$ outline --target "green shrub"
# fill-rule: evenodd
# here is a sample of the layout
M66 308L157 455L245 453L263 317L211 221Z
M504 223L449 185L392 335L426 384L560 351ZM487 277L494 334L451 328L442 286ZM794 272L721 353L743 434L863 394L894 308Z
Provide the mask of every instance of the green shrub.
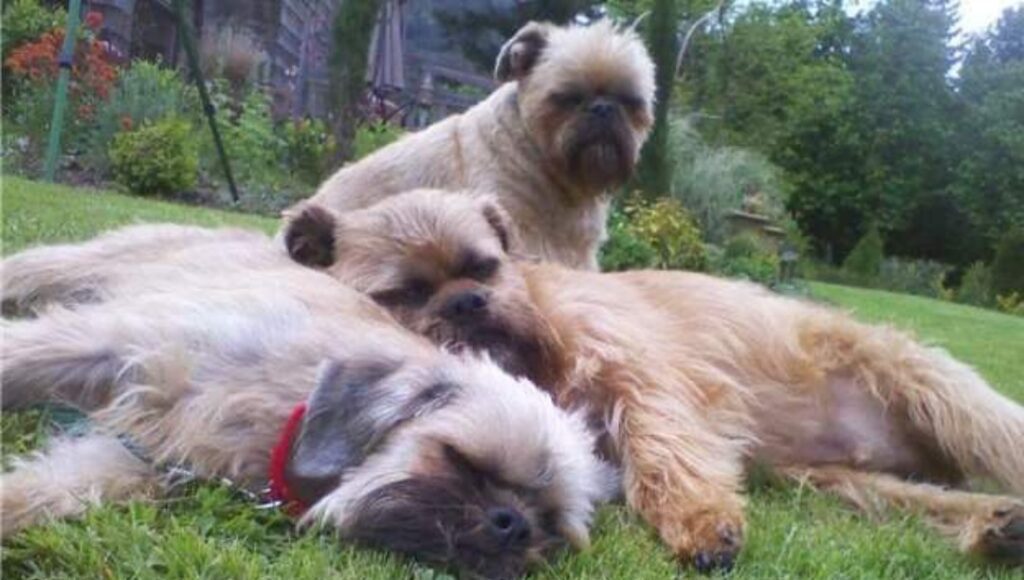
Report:
M664 269L680 269L702 271L707 269L707 255L698 226L683 206L676 199L662 198L654 202L643 202L638 199L625 205L624 210L629 222L629 228L635 236L653 248L657 257L656 267Z
M653 247L637 237L630 228L628 219L621 210L615 209L609 217L608 230L609 237L601 249L599 257L600 266L603 271L618 271L654 268L657 263L657 254Z
M397 140L404 135L404 131L399 127L386 123L374 123L357 128L353 143L353 161L356 161Z
M270 110L270 98L258 88L248 93L237 108L232 103L226 81L218 80L211 83L211 97L217 110L217 123L236 182L248 189L252 187L280 188L288 176L287 168L283 162L287 156L285 142L275 129ZM206 121L201 115L201 110L197 110L193 123L202 127L200 134L201 167L205 175L219 182L223 181L223 169Z
M719 258L714 268L717 273L730 277L746 279L763 284L770 285L778 280L780 263L777 252L766 242L750 232L732 237L727 241Z
M10 50L38 37L43 33L66 24L66 11L62 8L51 9L40 4L38 0L15 0L4 3L2 15L3 27L3 32L0 36L0 58L5 61Z
M676 269L703 271L708 268L708 257L698 226L679 202L673 199L665 198L650 202L635 194L622 201L621 207L611 213L609 220L609 238L602 250L600 258L602 269L612 271L647 268Z
M1000 295L996 297L996 303L998 310L1005 313L1020 316L1024 316L1024 294L1017 292L1013 292L1006 295Z
M785 220L784 202L785 194L782 172L763 156L755 152L735 147L712 146L706 142L688 120L684 118L673 120L670 131L675 157L672 181L672 193L695 217L709 242L722 244L730 234L726 218L729 212L741 209L748 194L756 191L761 202L757 212L776 222Z
M1008 231L998 242L994 259L992 265L992 290L996 296L1010 295L1015 292L1024 293L1024 228Z
M889 291L943 299L951 299L951 294L944 286L945 275L953 268L947 265L929 260L914 260L891 257L883 260L876 280L872 286Z
M165 195L192 189L196 183L198 164L198 153L193 143L190 124L180 119L167 119L132 131L119 133L114 138L109 153L115 180L137 195Z
M293 177L309 185L318 185L327 174L336 148L335 141L323 121L304 119L283 123L283 134L287 164Z
M987 265L979 261L973 264L967 269L955 294L956 301L977 306L988 307L994 305L994 298L992 292L992 271Z
M112 139L117 133L172 117L177 117L200 107L195 89L183 81L176 70L162 67L159 63L137 60L120 77L108 100L99 106L93 126L87 139L88 145L85 149L85 158L87 165L105 175L109 170L109 159L107 155Z
M876 225L871 225L868 230L851 251L843 263L843 270L850 274L861 278L867 281L876 278L880 273L884 256L884 245L880 232Z
M19 143L17 159L13 158L8 159L5 150L5 161L10 161L16 164L13 169L27 176L35 176L41 173L41 165L52 119L55 90L53 83L26 83L21 85L14 91L15 96L8 101L3 121L3 131L5 139L12 138ZM62 128L61 137L63 143L73 142L81 136L78 124L69 118Z

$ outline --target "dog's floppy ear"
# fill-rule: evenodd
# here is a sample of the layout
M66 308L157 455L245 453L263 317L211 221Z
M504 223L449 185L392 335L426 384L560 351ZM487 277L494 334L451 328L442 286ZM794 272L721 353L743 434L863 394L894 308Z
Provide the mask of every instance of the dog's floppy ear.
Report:
M444 405L455 392L454 386L446 383L428 384L401 384L388 379L402 367L401 363L390 359L373 359L364 361L341 362L329 361L322 366L317 386L307 402L307 409L286 470L287 483L294 493L305 505L311 505L337 486L345 470L360 465L396 426L414 417Z
M313 203L305 203L287 213L284 237L286 247L290 256L299 263L310 267L325 268L333 264L336 258L335 253L336 231L338 224L338 218L333 212L321 205Z
M497 81L502 82L521 79L527 75L536 63L540 55L547 45L547 38L553 26L548 23L530 22L525 25L509 40L502 47L497 58L494 76Z
M515 231L512 225L511 218L504 209L500 207L496 201L491 200L487 200L482 203L481 210L485 218L489 224L494 230L501 244L502 248L505 253L510 253L513 247L517 245L515 237Z

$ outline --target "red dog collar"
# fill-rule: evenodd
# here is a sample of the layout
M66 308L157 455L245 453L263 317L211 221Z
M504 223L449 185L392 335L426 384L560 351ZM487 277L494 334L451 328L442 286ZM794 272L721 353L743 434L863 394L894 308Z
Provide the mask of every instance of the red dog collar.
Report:
M299 516L309 508L290 491L286 479L286 469L294 441L307 409L306 403L304 402L296 406L292 411L281 431L278 439L271 451L269 466L269 478L270 496L272 500L281 502L287 512L293 516Z

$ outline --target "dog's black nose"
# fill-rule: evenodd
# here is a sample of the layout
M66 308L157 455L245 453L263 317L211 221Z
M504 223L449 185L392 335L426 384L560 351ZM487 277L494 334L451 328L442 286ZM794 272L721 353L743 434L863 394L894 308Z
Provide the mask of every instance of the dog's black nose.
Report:
M458 294L448 300L442 308L442 316L448 320L457 321L464 321L469 320L478 315L487 307L488 301L486 294L480 290L469 290Z
M616 106L609 100L604 98L599 98L590 103L589 112L595 116L603 118L611 116Z
M525 544L530 538L530 525L524 516L515 509L506 507L488 509L486 514L491 533L504 546Z

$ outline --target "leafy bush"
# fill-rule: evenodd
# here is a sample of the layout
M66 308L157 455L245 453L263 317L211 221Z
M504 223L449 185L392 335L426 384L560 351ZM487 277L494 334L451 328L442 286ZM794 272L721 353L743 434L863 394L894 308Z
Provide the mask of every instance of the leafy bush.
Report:
M317 185L328 173L336 148L334 139L323 122L318 120L303 119L284 123L283 128L283 134L287 164L292 175L304 183L311 185Z
M618 271L654 268L657 263L657 255L654 248L634 234L629 225L628 217L620 210L615 208L609 217L608 230L609 237L601 249L599 257L600 266L603 271Z
M1003 235L996 247L996 253L992 265L992 289L997 296L1010 295L1015 292L1024 293L1024 228L1009 231Z
M59 69L57 61L64 39L64 28L54 28L12 49L4 62L4 89L5 103L4 134L13 134L26 139L23 158L26 162L24 171L31 173L38 168L49 132L55 93L55 83ZM81 37L77 43L68 98L68 115L62 128L61 142L65 150L75 150L82 147L95 116L96 109L108 96L119 74L107 45L95 37L103 19L97 13L89 12ZM7 34L5 18L3 33Z
M180 119L167 119L132 131L119 133L114 138L109 153L115 180L137 195L148 195L169 194L191 189L196 183L198 164L198 153L193 140L189 123Z
M397 140L404 135L404 131L399 127L386 123L375 123L361 126L356 132L353 144L353 161L356 161Z
M946 274L951 270L950 266L930 260L911 260L894 257L890 257L882 261L876 283L873 286L890 291L950 300L952 296L943 284Z
M69 95L74 106L73 111L80 116L90 118L95 111L96 100L106 99L118 75L108 44L99 40L97 35L102 25L103 18L97 11L86 14L82 37L76 40ZM64 28L55 28L12 50L3 63L5 68L17 80L32 83L44 82L51 83L55 81L59 73L58 57L63 45L65 33Z
M650 268L695 270L700 271L708 269L708 257L697 225L679 202L665 197L651 203L634 194L625 200L617 211L613 212L609 219L609 239L602 250L601 257L602 269L615 271L620 270Z
M199 108L196 92L193 87L183 81L176 70L163 67L159 63L137 60L121 75L108 100L99 106L94 123L88 137L88 145L85 150L86 163L104 175L109 169L108 149L115 134L147 124L151 124L169 117L176 117Z
M66 13L63 8L52 9L42 6L38 0L14 0L3 4L3 33L0 37L0 54L3 60L7 58L11 50L39 37L44 33L64 25L66 21Z
M662 198L652 202L645 202L637 198L624 206L624 212L629 222L629 228L634 235L652 248L656 256L656 267L666 269L681 269L701 271L707 269L707 255L698 226L683 206L676 199Z
M55 91L54 83L36 83L22 85L16 92L17 97L10 100L4 119L3 130L5 139L11 139L16 145L17 157L10 157L5 147L5 162L12 162L12 169L29 176L34 176L41 172L42 158L52 119ZM62 142L73 142L81 138L81 126L73 122L65 122L62 133Z
M707 144L686 119L676 119L671 126L671 136L676 156L672 185L673 196L680 200L698 221L708 240L714 243L724 243L728 235L726 216L732 211L741 209L748 194L756 193L762 202L758 212L777 222L784 220L784 187L780 171L765 158L755 152L733 147L715 147Z
M240 184L274 188L279 187L287 176L281 161L286 157L285 140L277 134L270 112L270 100L261 90L253 90L242 101L241 110L234 119L225 113L230 97L224 92L222 83L214 83L213 95L218 109L217 122L235 178ZM220 178L222 171L212 137L206 128L202 131L201 148L204 173ZM205 120L197 118L196 123L203 124Z
M997 308L1003 312L1019 316L1024 316L1024 295L1016 291L1006 295L1000 295L996 297Z
M716 272L729 277L742 278L763 284L770 285L778 280L780 265L778 255L770 245L753 234L745 233L732 237L727 241L719 258L714 268Z
M989 307L993 305L992 282L992 271L985 263L979 261L974 263L967 269L955 294L956 301L977 306Z
M843 270L854 276L858 276L867 281L875 278L879 275L884 257L884 244L880 233L876 225L872 225L848 255L843 263Z

